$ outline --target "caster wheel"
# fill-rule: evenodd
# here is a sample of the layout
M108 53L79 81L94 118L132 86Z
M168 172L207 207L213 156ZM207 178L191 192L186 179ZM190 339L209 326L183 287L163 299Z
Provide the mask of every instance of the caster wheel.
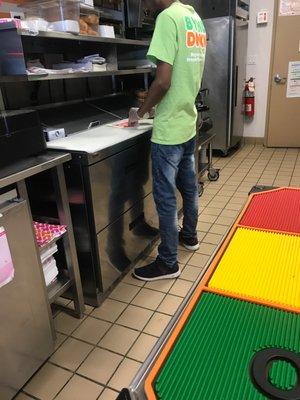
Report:
M199 184L198 191L199 197L201 197L202 196L204 192L204 188L202 184Z
M219 178L219 171L215 170L211 170L210 172L209 170L208 177L209 181L217 181Z

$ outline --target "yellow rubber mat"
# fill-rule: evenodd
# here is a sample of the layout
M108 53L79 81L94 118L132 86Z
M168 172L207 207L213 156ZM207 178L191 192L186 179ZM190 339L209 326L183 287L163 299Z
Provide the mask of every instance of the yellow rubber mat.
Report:
M241 228L238 228L233 237L219 263L208 285L210 289L216 290L229 293L241 298L255 299L276 305L282 306L287 309L300 310L300 236L277 233Z

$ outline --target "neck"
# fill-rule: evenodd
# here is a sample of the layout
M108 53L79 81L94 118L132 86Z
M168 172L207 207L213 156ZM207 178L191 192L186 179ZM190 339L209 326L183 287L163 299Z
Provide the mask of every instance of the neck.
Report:
M165 9L169 7L178 0L164 0L163 4L163 8Z

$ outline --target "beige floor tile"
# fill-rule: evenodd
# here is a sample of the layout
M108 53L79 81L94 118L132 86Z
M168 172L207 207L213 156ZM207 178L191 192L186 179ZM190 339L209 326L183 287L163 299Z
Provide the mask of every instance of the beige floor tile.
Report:
M187 281L179 279L174 283L170 291L170 294L172 294L176 296L185 297L190 289L192 285L192 282Z
M58 332L56 332L55 346L54 347L56 351L60 346L67 338L68 336L65 335Z
M144 288L143 288L138 294L132 302L132 304L138 306L152 310L156 310L156 309L164 298L165 294L152 290Z
M143 308L131 305L128 306L128 307L122 314L117 321L118 324L123 325L127 327L141 331L145 326L149 320L153 313L153 312L154 311Z
M181 274L180 278L186 280L193 282L198 278L202 271L200 268L189 265L185 265L184 269Z
M230 203L227 204L225 209L228 210L240 211L244 204L244 203L239 204L235 204L230 202Z
M92 313L91 315L94 317L102 319L111 322L115 322L115 321L125 309L127 305L128 304L117 301L108 298L102 303L100 307L95 309Z
M199 250L197 250L197 253L204 254L210 256L212 255L216 248L216 244L202 243L201 242Z
M133 270L126 275L122 281L124 283L125 283L137 286L142 287L145 285L145 282L142 281L133 277L132 274L133 274ZM138 268L142 266L140 265L135 267Z
M211 215L209 215L201 214L199 220L201 222L214 223L217 218L217 216Z
M184 265L188 262L192 255L192 253L188 251L185 251L181 249L178 249L178 262Z
M78 370L77 373L102 384L107 384L107 383L123 359L123 356L115 354L106 350L98 348L95 348Z
M135 361L125 358L120 365L116 372L112 378L109 382L109 386L115 389L121 391L124 387L128 387L132 380L134 378L142 364L136 361Z
M83 312L87 315L89 315L94 311L95 307L89 306L90 305L85 305L85 312Z
M223 235L228 231L228 227L227 226L214 224L211 229L209 233L217 234L225 236Z
M124 283L120 283L114 290L110 295L109 297L115 300L122 301L127 303L131 302L138 292L139 292L140 288L135 286L126 284Z
M41 400L52 400L65 385L69 380L72 376L72 373L54 365L47 363L41 368L38 372L29 382L26 386L24 390L27 394L31 395Z
M103 387L93 382L81 377L75 374L72 378L59 394L55 400L97 400L100 394L103 390Z
M215 217L219 216L222 210L221 208L206 208L202 214L203 215L208 215L217 216Z
M83 322L86 317L85 315L83 319L79 319L72 316L64 312L60 312L54 319L54 323L56 331L57 331L64 334L69 335Z
M207 232L197 231L198 240L201 242L204 238L206 236Z
M169 315L174 315L178 309L181 304L184 298L168 294L164 299L158 308L157 312L158 311Z
M137 340L127 355L127 357L132 358L140 362L144 362L154 346L156 344L157 340L155 337L142 333Z
M233 223L234 219L235 218L229 217L225 217L221 216L223 217L219 217L216 222L218 225L222 225L229 226Z
M101 395L98 400L116 400L117 396L118 396L118 392L114 391L110 389L105 389Z
M189 265L191 265L202 269L203 268L206 266L209 260L210 256L202 254L196 253L195 253L189 261Z
M74 371L76 370L88 355L93 348L93 346L72 338L68 338L62 345L53 355L50 359L51 362L69 370Z
M174 283L174 279L169 279L167 280L161 280L149 282L146 283L145 287L148 289L150 289L158 291L165 293L169 292L170 289Z
M160 337L166 328L171 319L171 316L164 314L163 314L156 312L151 318L144 330L144 332L157 337Z
M92 344L96 345L100 340L106 333L111 326L111 323L91 317L87 317L87 319L73 332L72 336L78 339L80 339Z
M197 230L199 231L208 232L210 229L212 225L213 224L209 223L199 221L197 225Z
M238 216L238 211L234 210L232 210L224 209L221 214L222 217L229 217L236 218L237 214Z
M223 236L218 234L210 233L208 233L205 237L203 241L204 243L213 244L219 244L222 239Z
M30 396L26 395L25 393L20 393L13 399L16 400L35 400Z
M107 333L99 343L99 346L120 354L125 355L129 350L139 335L139 332L119 325L113 325L111 329Z

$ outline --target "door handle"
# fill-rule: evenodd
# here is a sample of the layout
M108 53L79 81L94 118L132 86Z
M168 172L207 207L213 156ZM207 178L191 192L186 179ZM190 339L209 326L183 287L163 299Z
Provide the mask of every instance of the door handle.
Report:
M286 77L282 77L278 74L276 74L274 78L275 83L280 84L285 84L287 80L287 78Z

